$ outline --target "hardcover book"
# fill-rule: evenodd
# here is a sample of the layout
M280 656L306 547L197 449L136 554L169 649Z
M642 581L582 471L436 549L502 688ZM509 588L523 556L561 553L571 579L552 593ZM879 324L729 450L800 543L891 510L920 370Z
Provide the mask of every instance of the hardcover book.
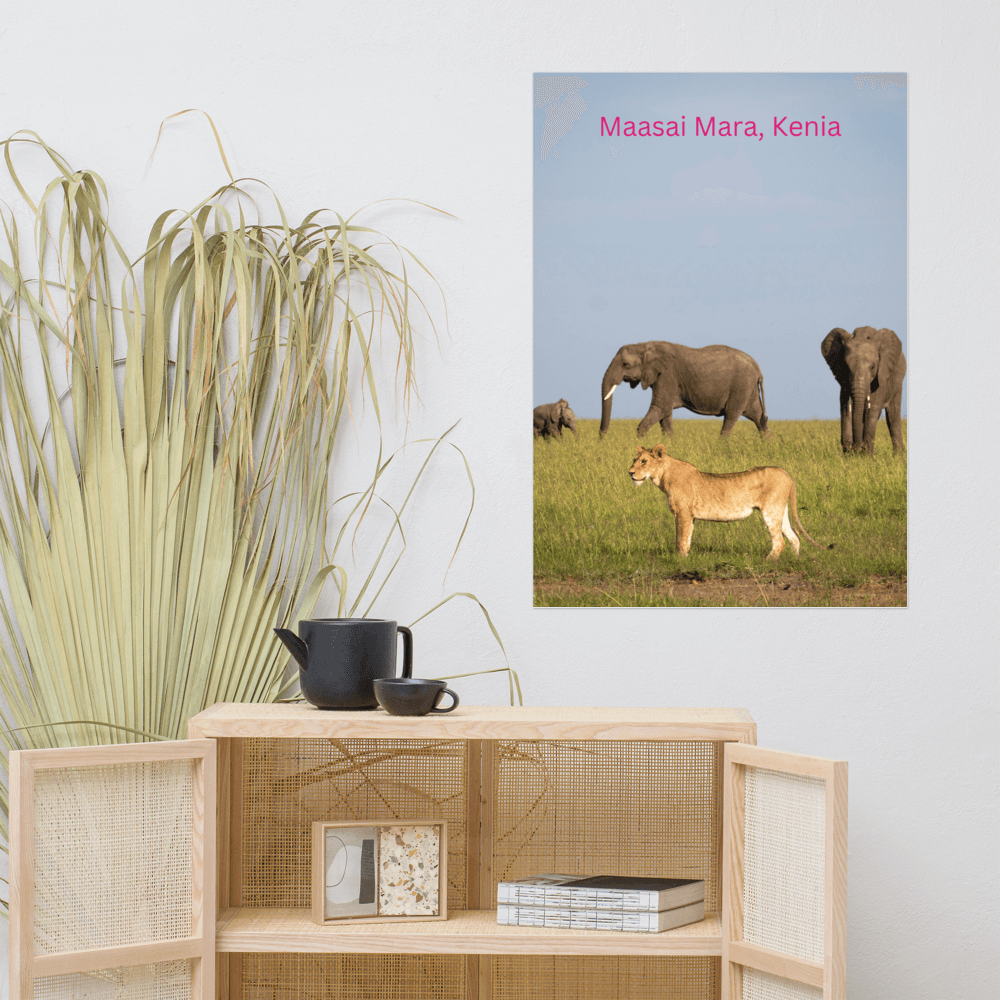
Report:
M547 873L498 883L497 903L527 906L553 906L574 909L617 910L656 912L704 900L705 891L704 881L699 879L660 878L601 875L582 878L574 875Z
M567 907L498 905L497 924L588 930L601 930L646 933L656 933L668 930L704 919L704 899L690 904L656 912L646 911L591 909L582 909Z

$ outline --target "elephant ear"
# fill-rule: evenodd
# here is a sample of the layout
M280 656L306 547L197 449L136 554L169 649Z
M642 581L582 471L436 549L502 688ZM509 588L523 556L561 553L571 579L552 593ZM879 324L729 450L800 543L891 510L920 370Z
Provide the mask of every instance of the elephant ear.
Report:
M642 354L641 384L643 389L648 389L659 377L666 365L666 359L660 349L651 344L646 346Z
M878 376L880 384L886 383L899 373L900 367L904 365L901 341L894 331L884 328L877 331L876 336L879 347L879 357Z
M834 328L827 335L822 342L821 348L823 356L834 375L841 384L850 384L851 378L850 372L844 360L845 348L845 341L851 337L843 328Z

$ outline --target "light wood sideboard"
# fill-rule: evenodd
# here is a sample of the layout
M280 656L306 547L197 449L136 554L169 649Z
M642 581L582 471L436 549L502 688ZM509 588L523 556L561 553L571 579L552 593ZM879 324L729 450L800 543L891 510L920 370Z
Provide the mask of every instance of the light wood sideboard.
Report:
M260 705L218 704L190 719L189 741L155 744L161 757L173 746L215 747L214 785L194 809L202 836L192 855L213 854L195 877L194 898L217 899L217 921L195 919L200 939L185 925L192 1000L251 1000L311 996L366 1000L534 1000L619 998L841 1000L845 997L846 763L758 749L755 723L744 709L461 707L449 714L404 719L376 712L321 711L304 704ZM443 818L448 824L448 920L318 926L310 918L310 831L312 821L412 819ZM706 881L706 919L660 934L557 930L496 924L496 881L548 871L698 877ZM39 930L34 911L11 919L21 961L12 974L12 999L27 1000L48 970L102 968L85 958L69 960L33 953L28 939ZM21 848L30 837L28 816L37 806L21 780ZM12 755L12 770L45 768L41 750ZM14 892L22 897L34 877L32 863L17 862ZM215 950L214 970L200 959Z

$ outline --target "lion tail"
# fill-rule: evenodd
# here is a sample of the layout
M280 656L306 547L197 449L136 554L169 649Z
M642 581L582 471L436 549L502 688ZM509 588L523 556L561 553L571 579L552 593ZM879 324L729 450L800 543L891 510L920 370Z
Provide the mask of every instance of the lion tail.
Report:
M796 488L793 480L791 486L789 501L789 507L794 523L800 534L816 547L821 549L825 548L832 549L834 545L825 546L815 541L804 528L800 520L797 509L796 494Z

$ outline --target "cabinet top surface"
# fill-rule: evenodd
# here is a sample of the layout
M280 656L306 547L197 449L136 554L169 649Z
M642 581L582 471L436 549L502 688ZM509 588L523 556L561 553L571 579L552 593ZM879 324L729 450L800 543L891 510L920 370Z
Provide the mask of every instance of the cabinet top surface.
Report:
M392 717L380 709L371 711L323 711L305 703L267 704L219 703L193 717L189 722L189 737L280 738L313 737L481 739L593 739L738 740L755 743L755 724L745 708L635 708L460 706L454 712L417 717Z

